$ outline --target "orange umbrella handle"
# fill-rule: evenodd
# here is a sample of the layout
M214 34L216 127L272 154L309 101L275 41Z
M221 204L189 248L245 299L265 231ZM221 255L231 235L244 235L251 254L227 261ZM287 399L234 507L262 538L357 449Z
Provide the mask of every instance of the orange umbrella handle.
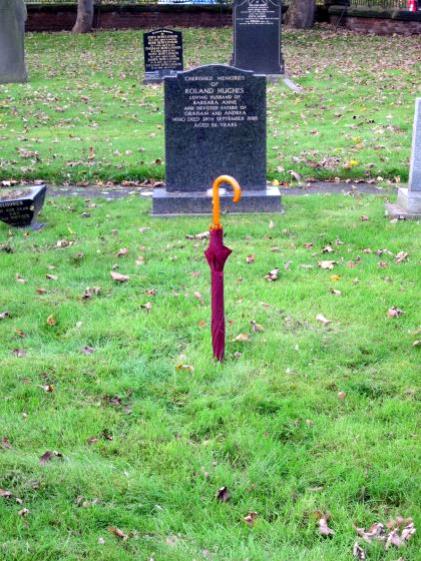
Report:
M211 228L214 229L221 229L220 216L220 200L219 187L224 183L228 184L232 187L234 191L233 202L238 203L241 198L241 188L237 180L231 176L227 175L220 175L214 182L212 187L213 209L213 222Z

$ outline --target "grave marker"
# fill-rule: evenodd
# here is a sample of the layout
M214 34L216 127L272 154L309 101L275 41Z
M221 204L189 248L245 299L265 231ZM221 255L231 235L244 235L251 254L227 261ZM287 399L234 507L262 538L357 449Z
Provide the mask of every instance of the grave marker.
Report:
M153 215L178 214L193 214L210 213L211 199L207 190L214 179L222 174L234 175L239 182L243 191L241 212L276 212L281 210L279 188L267 187L266 178L266 80L264 76L256 75L252 72L223 65L210 65L197 68L165 79L166 188L154 190ZM236 211L229 195L221 193L222 208Z
M0 84L24 82L27 80L27 74L25 64L24 42L25 26L27 15L25 3L21 0L0 0Z
M168 29L158 29L144 34L145 83L161 83L166 76L171 76L176 75L177 71L183 71L183 41L181 32Z
M45 185L28 188L21 188L0 190L0 220L13 227L26 227L31 226L36 230L39 226L35 222L37 216L43 206L47 189Z
M234 45L233 66L269 76L274 77L284 74L284 64L281 49L281 17L282 13L281 0L235 0L233 11Z
M413 128L412 149L411 155L408 188L400 188L398 192L397 204L388 204L386 208L389 216L398 218L417 219L421 218L421 98L417 98L415 104L415 112Z

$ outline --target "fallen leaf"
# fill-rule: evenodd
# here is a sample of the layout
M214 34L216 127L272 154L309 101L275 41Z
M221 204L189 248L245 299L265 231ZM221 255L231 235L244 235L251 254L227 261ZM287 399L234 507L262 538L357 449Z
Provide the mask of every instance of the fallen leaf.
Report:
M343 391L339 391L337 395L340 400L344 400L346 398L347 394L347 393Z
M46 451L40 458L39 462L41 466L45 465L53 459L56 458L62 459L63 455L59 452L55 451Z
M109 527L108 530L110 533L123 540L124 541L128 540L128 536L120 529L116 527Z
M241 333L235 337L235 341L238 342L246 342L250 341L250 336L246 333Z
M279 268L275 268L267 273L264 278L269 282L273 282L278 280Z
M30 513L29 509L25 508L21 509L18 513L19 516L24 517L28 516L29 512Z
M186 239L193 240L204 240L209 238L209 231L208 231L197 234L191 235L186 235Z
M12 498L13 494L11 492L4 489L0 488L0 497L5 499L9 499Z
M121 257L126 256L129 252L128 248L122 248L116 253L117 257Z
M230 493L227 487L225 486L219 489L216 494L216 499L221 502L225 502L229 501L230 497Z
M308 242L310 243L304 243L304 248L308 249L312 249L314 245L312 242Z
M8 438L9 437L4 436L1 441L0 446L4 449L11 449L12 447L12 446Z
M331 323L331 320L327 319L323 314L317 314L316 319L316 320L325 325L327 325Z
M18 358L21 358L26 356L27 352L23 349L22 349L17 348L12 350L12 354Z
M61 249L62 248L66 248L71 246L75 243L72 241L70 241L66 239L61 239L63 240L58 240L56 244L56 247Z
M331 245L327 245L322 249L322 253L333 253L334 251L334 250Z
M27 282L28 281L19 274L15 274L17 275L15 277L17 282L21 284L26 284Z
M409 255L407 252L402 251L398 253L395 258L395 262L398 264L400 264L406 261Z
M39 386L47 393L51 393L54 392L55 389L53 385L49 384L45 384L47 385L43 385Z
M122 283L126 282L130 280L130 277L126 275L121 274L115 271L112 271L110 274L112 278L115 282Z
M101 288L99 287L87 287L84 292L82 298L82 299L86 300L90 299L94 296L98 296L101 292Z
M49 274L46 274L46 278L47 280L56 281L58 280L58 276L51 274L47 273Z
M248 255L246 258L246 262L247 264L251 264L255 262L255 255Z
M390 318L396 318L401 316L405 313L401 309L396 307L393 307L389 309L387 315Z
M365 552L362 547L356 541L353 547L353 556L357 558L357 559L361 561L365 561L366 560L366 556Z
M90 346L85 346L82 350L81 352L86 355L90 355L94 353L96 349Z
M153 304L150 302L146 302L146 303L141 305L141 308L147 310L145 311L150 312L152 310Z
M192 365L186 364L180 364L176 365L176 370L179 371L187 371L192 373L194 372L194 368Z
M5 311L0 313L0 320L3 320L10 317L10 313L7 311Z
M52 315L49 315L46 321L49 326L54 326L58 323L57 322L56 318Z
M330 276L330 280L333 282L338 282L341 278L341 276L336 274Z
M330 260L323 260L318 262L318 266L322 269L327 270L333 270L334 266L336 265L336 261Z
M42 295L46 294L47 292L47 290L43 288L37 288L36 291L37 294Z
M258 516L257 512L251 511L253 512L249 512L243 519L246 524L250 526L253 526Z
M331 294L332 294L336 296L341 296L342 294L343 293L339 290L331 288L330 290Z
M361 221L369 221L369 217L367 215L363 215L360 217Z
M252 326L252 330L255 334L256 333L264 332L264 327L256 322L256 321L253 320L250 322Z
M357 533L368 543L370 543L375 540L380 541L384 541L386 538L385 526L381 523L374 523L367 531L363 528L356 528Z
M194 296L200 303L201 304L203 305L204 304L204 300L202 294L200 292L196 291L195 293L194 291Z
M324 516L319 519L319 532L322 536L329 537L327 536L332 536L336 533L328 526L328 521L327 517Z

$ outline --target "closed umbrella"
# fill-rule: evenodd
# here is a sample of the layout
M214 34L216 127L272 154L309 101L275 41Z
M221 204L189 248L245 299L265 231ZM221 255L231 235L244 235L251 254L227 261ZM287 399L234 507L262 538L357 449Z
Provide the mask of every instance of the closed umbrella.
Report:
M223 360L225 352L225 326L224 303L224 267L225 263L232 251L223 244L223 230L220 220L220 200L219 189L222 184L228 184L234 189L234 195L233 199L234 203L238 203L241 197L241 189L239 184L233 177L226 175L221 175L214 181L212 189L213 195L213 221L210 231L210 241L208 249L204 252L211 270L211 285L212 315L211 326L213 353L214 357L219 361Z

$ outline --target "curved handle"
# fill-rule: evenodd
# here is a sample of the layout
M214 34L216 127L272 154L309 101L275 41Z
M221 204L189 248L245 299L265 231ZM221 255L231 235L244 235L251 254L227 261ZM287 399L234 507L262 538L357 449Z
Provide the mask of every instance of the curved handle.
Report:
M214 229L221 229L220 216L220 200L219 187L224 183L228 184L232 187L234 191L233 202L236 203L240 202L242 191L241 193L241 188L237 180L231 176L227 175L220 175L214 182L212 187L213 209L213 222L211 228Z

